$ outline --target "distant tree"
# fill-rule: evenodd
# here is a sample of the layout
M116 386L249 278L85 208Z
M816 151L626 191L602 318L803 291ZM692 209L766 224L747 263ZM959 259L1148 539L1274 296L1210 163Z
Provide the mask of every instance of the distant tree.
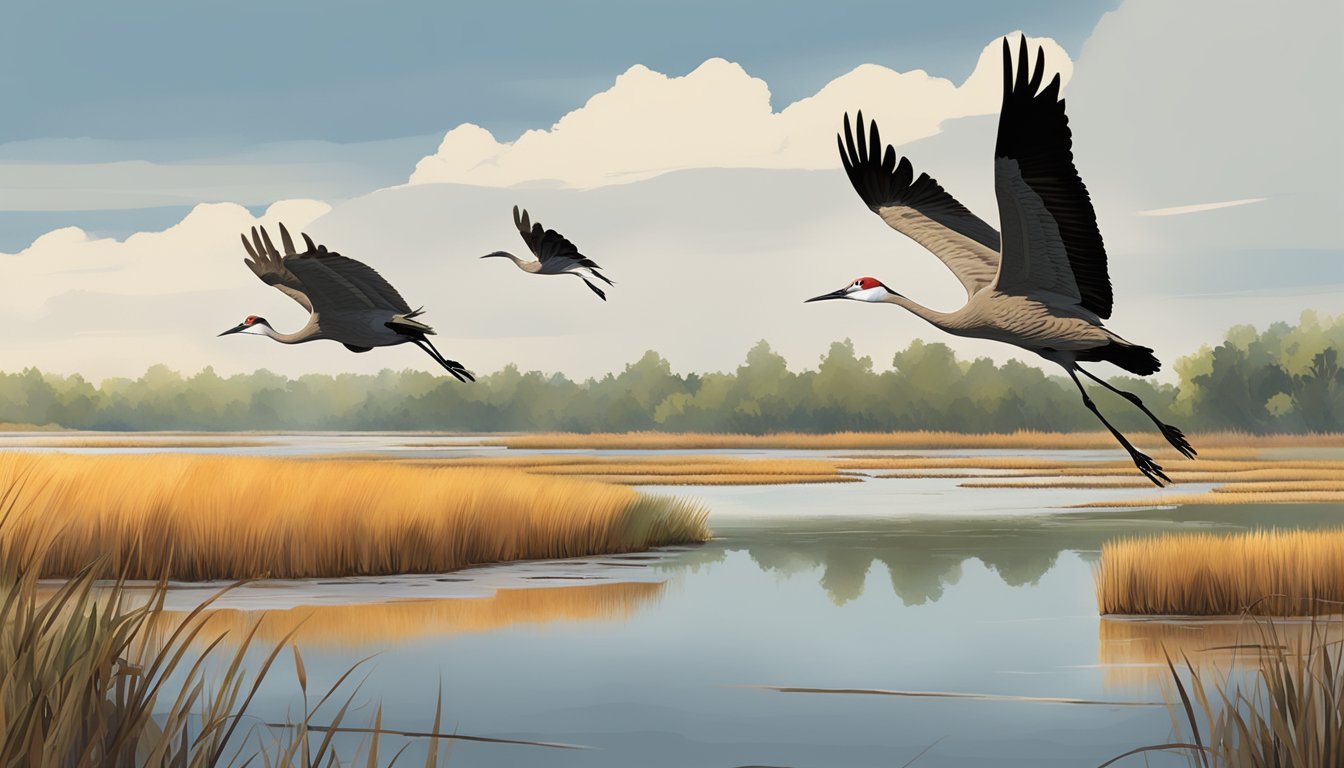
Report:
M612 431L645 430L738 432L938 429L981 432L1023 429L1068 430L1096 428L1070 383L1035 366L1012 361L999 365L987 358L961 361L946 344L915 341L892 356L890 369L879 370L847 340L832 344L814 370L793 371L765 340L755 344L732 372L680 375L654 350L617 372L583 382L508 365L467 387L423 371L382 371L376 374L307 375L292 379L264 370L222 377L210 366L187 378L163 365L152 366L140 378L108 378L95 385L82 377L44 374L33 368L0 375L0 421L110 430L367 429L494 431ZM1299 324L1276 323L1262 331L1243 325L1230 330L1224 343L1174 361L1179 386L1126 377L1118 381L1141 397L1161 417L1191 429L1235 429L1259 432L1344 430L1344 380L1339 351L1344 344L1344 317L1329 319L1305 312ZM1122 429L1147 428L1147 421L1130 407L1108 409ZM1097 390L1099 404L1114 396Z
M1291 376L1291 398L1293 409L1307 430L1315 432L1334 432L1344 430L1344 370L1339 367L1337 348L1329 348L1316 354L1307 372Z

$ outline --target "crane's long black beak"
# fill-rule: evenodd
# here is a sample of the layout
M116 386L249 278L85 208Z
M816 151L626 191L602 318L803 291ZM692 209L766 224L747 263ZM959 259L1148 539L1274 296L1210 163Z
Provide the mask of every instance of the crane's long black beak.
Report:
M506 257L510 254L503 252L493 252L480 257L481 259L495 257Z
M220 337L240 332L247 328L247 324L240 323L238 325L219 334Z
M829 293L818 296L805 300L804 304L818 301L845 298L848 292L848 287Z

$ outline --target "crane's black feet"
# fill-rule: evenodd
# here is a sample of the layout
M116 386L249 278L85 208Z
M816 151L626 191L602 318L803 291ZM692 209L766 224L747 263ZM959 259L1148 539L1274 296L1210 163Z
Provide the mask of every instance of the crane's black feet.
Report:
M1189 460L1197 458L1197 452L1188 441L1182 430L1172 425L1166 424L1158 420L1146 407L1138 396L1129 392L1116 389L1115 391L1146 414L1160 430L1164 438L1180 453Z
M1160 466L1150 457L1136 449L1131 448L1129 452L1136 466L1143 475L1158 487L1162 487L1172 482Z
M1175 449L1188 459L1195 459L1197 456L1197 452L1191 445L1183 433L1179 428L1165 423L1157 422L1163 436Z
M443 363L446 370L460 381L465 382L470 381L474 382L476 377L469 371L458 361L444 359Z

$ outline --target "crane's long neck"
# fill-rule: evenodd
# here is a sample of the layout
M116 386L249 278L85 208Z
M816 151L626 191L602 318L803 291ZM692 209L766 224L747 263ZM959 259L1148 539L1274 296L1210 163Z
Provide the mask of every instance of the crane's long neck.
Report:
M312 340L317 337L315 331L315 325L311 321L295 333L283 333L275 331L269 324L260 324L260 333L283 344L297 344Z
M903 308L928 322L932 325L946 331L953 332L957 329L953 314L936 311L922 305L898 293L890 292L881 300L885 303L894 304Z
M535 272L540 269L540 261L526 261L508 252L498 251L487 255L483 258L497 257L508 258L517 266L521 269L528 272Z

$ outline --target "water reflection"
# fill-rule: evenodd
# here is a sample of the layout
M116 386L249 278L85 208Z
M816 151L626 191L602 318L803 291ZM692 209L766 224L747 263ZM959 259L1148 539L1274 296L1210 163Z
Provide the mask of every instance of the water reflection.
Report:
M1098 628L1098 662L1104 669L1103 682L1107 689L1137 690L1170 680L1169 659L1180 669L1187 662L1197 667L1213 667L1225 673L1235 669L1258 669L1263 656L1284 650L1290 653L1301 653L1312 644L1344 642L1344 618L1324 617L1313 621L1309 619L1275 620L1258 619L1190 620L1161 620L1102 618Z
M1271 513L1262 507L1249 505L1238 507L1188 507L1178 510L1092 512L1004 518L910 519L886 518L778 518L741 527L716 527L717 539L699 550L662 566L669 568L694 567L723 558L725 552L745 550L759 569L788 577L820 568L819 585L837 606L861 597L873 567L886 568L894 594L908 607L939 601L945 589L961 579L963 562L973 558L983 563L1005 584L1016 587L1034 585L1053 568L1062 552L1073 551L1089 562L1096 559L1103 543L1116 537L1197 528L1233 531L1266 526L1266 520L1274 520L1272 527L1307 528L1338 526L1339 512L1328 505L1277 507Z
M659 602L666 584L659 582L633 582L524 589L501 589L486 597L470 597L333 605L308 605L285 609L253 610L217 609L206 612L200 637L207 642L225 633L225 643L237 643L256 627L256 642L265 648L288 637L304 648L332 648L347 649L383 646L422 638L488 632L519 624L543 625L564 622L625 621L642 609ZM162 614L161 628L171 629L185 620L187 613L172 611Z

